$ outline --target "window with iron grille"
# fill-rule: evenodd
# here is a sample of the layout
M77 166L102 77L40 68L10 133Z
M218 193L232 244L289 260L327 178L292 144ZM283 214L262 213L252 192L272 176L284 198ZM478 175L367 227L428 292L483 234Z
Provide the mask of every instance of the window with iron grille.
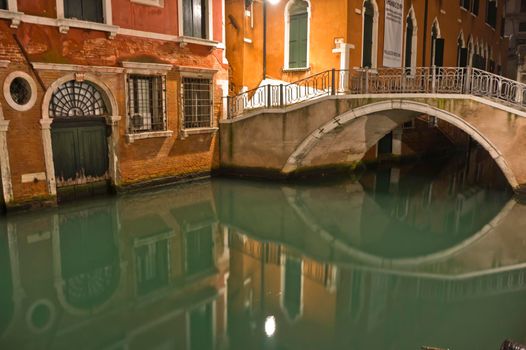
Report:
M130 75L128 78L128 124L130 133L136 133L152 131L162 131L166 130L166 84L164 76Z
M103 0L64 0L64 14L66 18L71 18L75 19L102 23L104 22L103 9Z
M183 97L184 129L195 128L202 128L211 127L212 103L212 97L211 93L212 89L212 79L194 78L184 77L182 83Z

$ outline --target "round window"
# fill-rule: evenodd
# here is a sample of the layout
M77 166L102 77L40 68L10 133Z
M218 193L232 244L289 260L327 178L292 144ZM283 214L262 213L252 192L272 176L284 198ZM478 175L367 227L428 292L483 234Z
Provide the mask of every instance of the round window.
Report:
M36 92L36 85L32 77L27 73L19 71L16 71L9 74L5 79L3 89L5 98L10 107L18 111L26 111L30 109L34 106L37 97Z
M20 77L16 77L10 84L10 94L13 101L19 105L23 106L29 102L32 94L30 85L26 80Z

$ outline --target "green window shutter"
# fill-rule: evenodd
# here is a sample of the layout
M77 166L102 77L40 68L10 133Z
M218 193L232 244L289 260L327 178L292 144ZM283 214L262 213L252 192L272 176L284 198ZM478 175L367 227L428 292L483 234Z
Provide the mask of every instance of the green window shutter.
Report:
M306 67L307 63L307 56L308 16L307 12L302 14L290 16L289 35L289 68L295 68Z

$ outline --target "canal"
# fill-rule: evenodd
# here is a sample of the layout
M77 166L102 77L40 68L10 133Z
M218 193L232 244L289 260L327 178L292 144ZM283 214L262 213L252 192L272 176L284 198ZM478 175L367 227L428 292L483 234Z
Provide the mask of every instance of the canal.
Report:
M88 200L42 211L11 215L0 219L0 350L35 349L281 349L419 349L424 346L453 349L497 350L505 339L526 343L526 207L517 204L494 162L477 147L469 154L458 154L415 163L358 170L344 176L279 183L219 178L139 193Z

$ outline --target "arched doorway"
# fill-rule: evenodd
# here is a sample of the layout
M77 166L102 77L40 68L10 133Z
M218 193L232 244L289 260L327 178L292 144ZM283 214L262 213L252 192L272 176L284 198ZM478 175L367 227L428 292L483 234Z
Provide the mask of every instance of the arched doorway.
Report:
M376 66L377 28L377 12L376 5L373 0L365 0L363 7L363 31L362 54L362 67L366 67L370 68Z
M110 113L105 97L95 84L85 81L70 80L64 83L53 92L49 105L49 115L53 120L51 132L54 167L57 187L61 187L96 182L109 179L109 171L108 145L107 138L109 133L106 124L106 118Z
M58 217L58 238L57 254L61 260L57 262L62 284L61 290L63 307L80 312L94 312L111 299L120 281L120 268L119 251L115 236L116 224L112 211L105 208L96 208L77 212L65 213Z

